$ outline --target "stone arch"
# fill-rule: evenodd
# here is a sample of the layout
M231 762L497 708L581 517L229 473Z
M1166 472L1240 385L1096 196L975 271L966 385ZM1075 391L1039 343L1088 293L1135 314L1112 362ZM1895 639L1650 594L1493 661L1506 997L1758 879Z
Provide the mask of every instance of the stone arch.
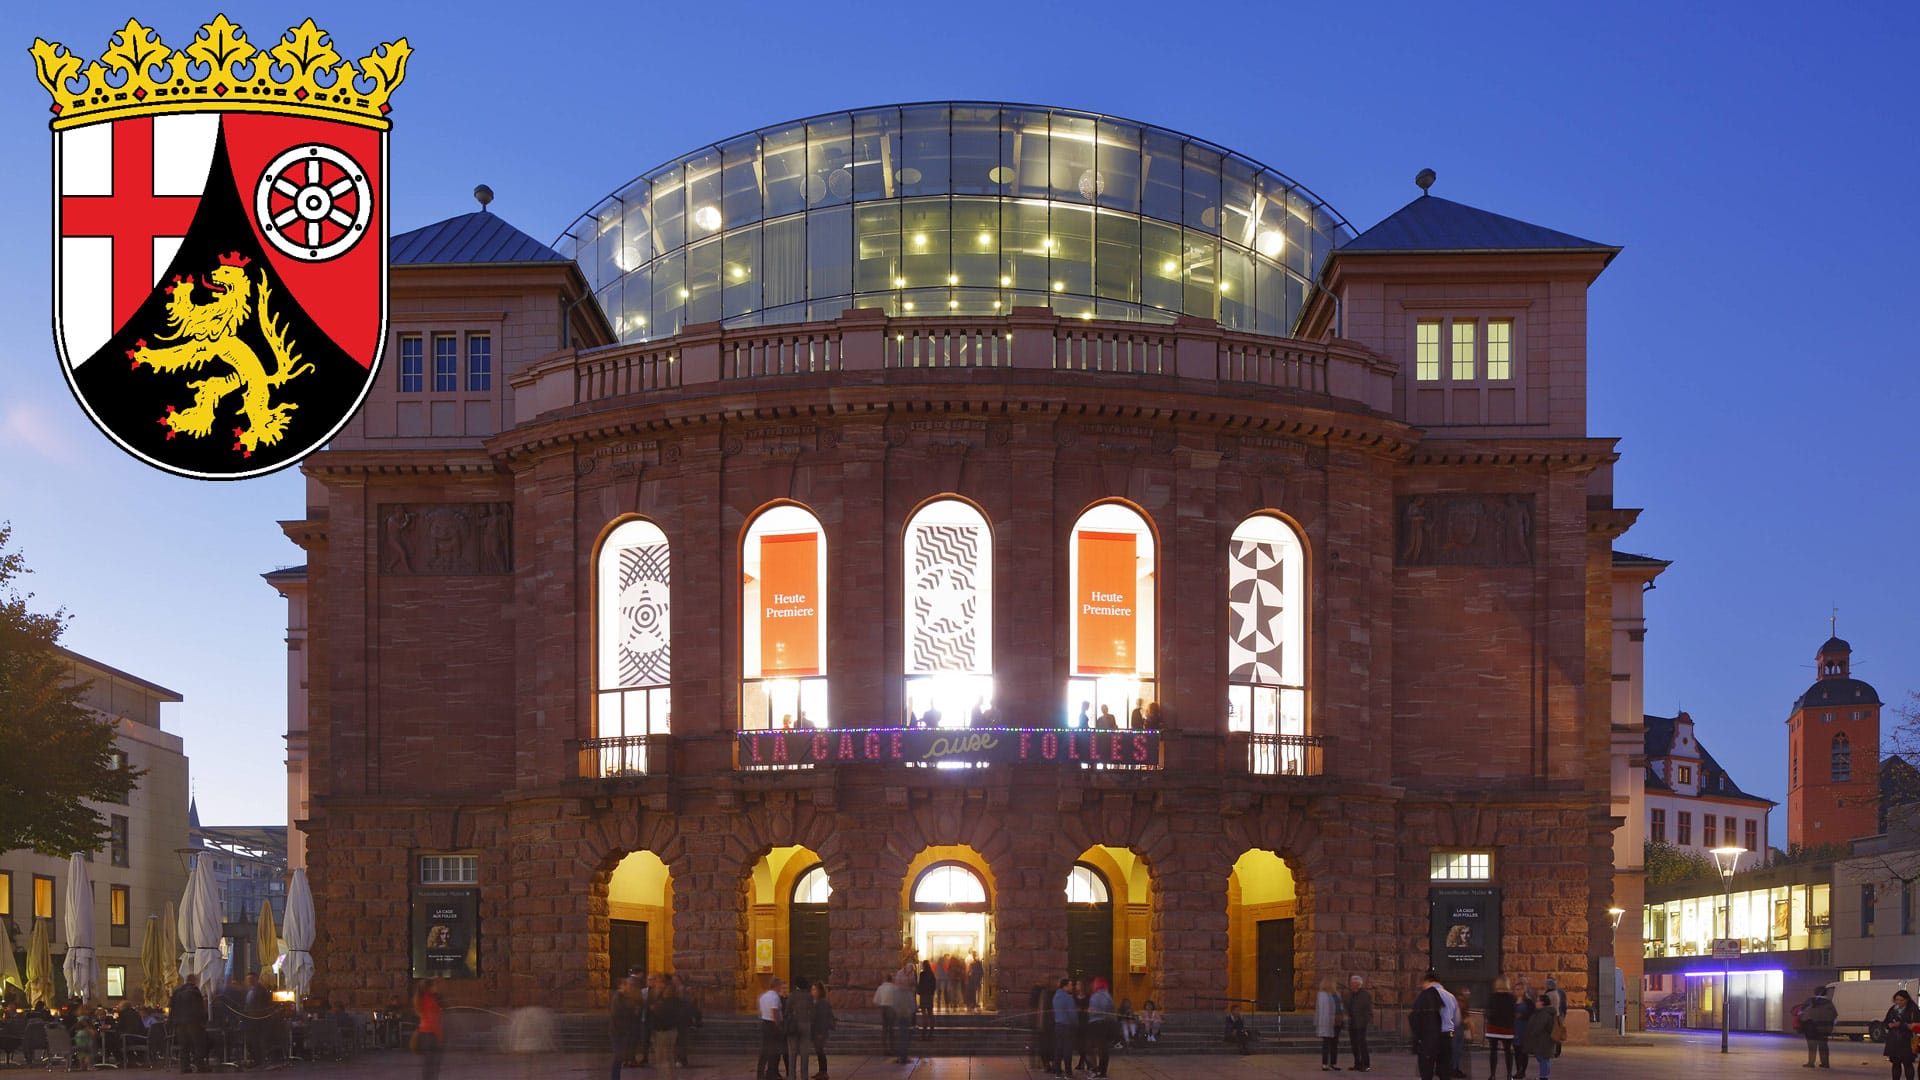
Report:
M1178 844L1164 813L1156 813L1152 802L1135 798L1132 792L1109 792L1074 815L1061 817L1049 854L1049 866L1058 869L1051 904L1059 909L1059 887L1076 862L1088 860L1108 874L1109 884L1125 889L1128 904L1146 909L1136 913L1136 923L1143 920L1148 952L1145 977L1135 977L1127 968L1122 935L1115 933L1115 996L1131 995L1137 1008L1148 996L1164 1005L1169 991L1169 975L1184 968L1183 974L1206 975L1212 968L1193 968L1191 961L1170 962L1165 944L1170 926L1188 927L1191 917L1183 914L1167 922L1167 907L1176 894L1165 886L1168 878L1181 864ZM1104 852L1109 848L1132 856L1128 866ZM1124 924L1123 913L1116 906L1116 925ZM1089 860L1088 852L1103 853Z
M1291 880L1293 934L1291 996L1295 1009L1309 1001L1321 974L1335 974L1333 967L1340 963L1323 922L1320 883L1327 860L1330 831L1337 823L1311 814L1308 807L1297 799L1275 804L1273 800L1262 800L1245 813L1228 818L1213 857L1226 868L1218 897L1227 907L1227 935L1240 931L1240 938L1223 941L1224 951L1257 948L1251 928L1235 925L1233 910L1238 900L1233 870L1249 852L1266 852L1281 861ZM1252 997L1251 987L1237 986L1248 977L1229 978L1230 989L1243 991L1237 996Z
M659 859L665 868L668 882L668 925L649 951L649 965L663 971L675 970L680 956L679 939L682 928L673 917L686 877L695 870L679 832L670 819L641 814L637 807L603 813L585 822L586 835L576 851L571 872L552 875L552 882L587 880L583 909L577 912L584 924L585 984L580 989L578 1004L602 1008L607 1005L611 965L610 944L613 918L610 894L613 877L624 860L637 853L648 853ZM567 993L561 999L573 1006L575 994ZM534 943L554 940L535 936Z
M797 874L815 865L823 867L834 887L828 902L830 948L834 964L828 980L836 1005L865 1004L871 997L859 997L852 970L842 968L842 961L857 953L850 932L861 911L847 832L837 828L834 811L796 800L791 792L770 792L758 803L727 816L718 827L727 833L715 858L717 894L709 898L709 911L724 932L717 943L714 972L721 982L716 1000L735 1010L749 1010L765 979L756 962L756 904L759 891L777 898L789 893ZM783 859L778 876L763 881L770 856L794 848L806 856ZM777 932L774 976L789 977L781 964Z

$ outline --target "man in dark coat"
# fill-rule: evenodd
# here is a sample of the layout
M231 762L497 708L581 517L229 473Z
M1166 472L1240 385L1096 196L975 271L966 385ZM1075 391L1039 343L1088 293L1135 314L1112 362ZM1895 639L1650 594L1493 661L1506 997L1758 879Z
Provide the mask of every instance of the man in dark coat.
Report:
M208 1007L206 997L198 985L198 973L187 975L185 982L175 990L169 1001L169 1023L181 1050L181 1072L188 1073L205 1069L206 1031L208 1019Z
M1423 974L1420 981L1422 988L1412 1004L1409 1015L1409 1025L1412 1037L1412 1049L1418 1060L1420 1080L1433 1080L1446 1063L1449 1037L1443 1030L1441 1020L1442 1000L1437 987L1439 981L1436 974L1429 970Z
M1828 1041L1837 1018L1837 1010L1830 998L1816 995L1801 1012L1801 1024L1808 1048L1805 1066L1811 1068L1817 1066L1821 1068L1830 1068Z
M1347 1020L1353 1061L1352 1072L1370 1072L1370 1050L1368 1044L1368 1031L1371 1023L1372 1011L1371 995L1365 984L1364 976L1356 974L1350 977L1351 992L1346 1003Z

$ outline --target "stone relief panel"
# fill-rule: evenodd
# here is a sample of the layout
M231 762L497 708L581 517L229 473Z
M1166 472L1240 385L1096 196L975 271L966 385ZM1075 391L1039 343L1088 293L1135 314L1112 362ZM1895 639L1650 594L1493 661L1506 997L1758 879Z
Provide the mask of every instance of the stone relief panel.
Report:
M1528 566L1534 562L1535 496L1528 494L1401 496L1396 502L1396 564L1400 566Z
M512 572L512 503L429 503L383 504L379 506L379 573L388 576L434 576L506 574Z

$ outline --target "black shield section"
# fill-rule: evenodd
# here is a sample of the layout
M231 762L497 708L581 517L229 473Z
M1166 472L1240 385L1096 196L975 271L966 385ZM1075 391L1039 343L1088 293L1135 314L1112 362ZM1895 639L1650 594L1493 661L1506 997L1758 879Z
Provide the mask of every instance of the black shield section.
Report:
M289 465L311 450L354 408L371 373L320 331L275 274L250 225L248 209L234 183L223 135L216 145L208 186L178 253L134 318L74 373L74 383L99 423L126 447L171 471L215 477L253 475ZM310 368L272 391L271 402L297 404L280 442L257 447L249 457L236 447L235 429L247 424L240 411L241 392L231 394L220 403L213 431L200 439L179 433L168 439L169 428L160 422L169 405L184 411L195 402L191 383L228 374L232 369L216 358L198 370L158 373L149 365L132 368L128 353L140 339L153 346L177 343L160 340L168 331L166 285L179 275L203 282L219 263L219 257L237 252L249 259L246 274L253 284L252 311L238 337L254 350L270 373L275 369L275 357L260 329L258 281L263 270L272 291L268 309L283 327L290 349ZM211 297L203 283L193 294L202 303Z

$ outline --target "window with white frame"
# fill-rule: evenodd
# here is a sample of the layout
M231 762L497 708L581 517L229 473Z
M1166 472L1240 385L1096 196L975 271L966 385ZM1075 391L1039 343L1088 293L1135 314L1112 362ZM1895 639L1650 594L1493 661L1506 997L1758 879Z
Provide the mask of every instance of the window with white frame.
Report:
M435 334L433 340L433 390L437 393L454 393L458 386L458 341L454 334Z
M110 964L105 966L105 992L108 999L124 998L126 994L126 965Z
M435 854L419 856L419 883L425 885L466 884L477 884L478 855Z
M823 526L812 512L795 504L780 504L758 513L748 526L742 542L741 728L755 730L829 726L825 584L827 580L827 544Z
M994 706L994 546L990 524L974 506L959 499L943 498L926 504L911 517L905 530L903 559L905 703L911 721L929 727L959 728L987 722Z
M424 340L420 334L408 334L400 337L399 391L403 393L417 393L424 391Z
M1488 851L1436 851L1430 855L1430 879L1434 881L1490 881L1492 877L1492 853Z
M1087 509L1077 520L1070 534L1068 560L1071 605L1068 614L1070 667L1065 706L1069 726L1124 728L1149 725L1149 712L1157 712L1155 644L1157 634L1155 537L1145 517L1128 505L1104 502Z
M597 557L597 643L595 732L598 740L590 756L594 775L611 776L649 772L649 738L671 733L671 561L667 535L652 521L637 519L622 522L608 534Z
M1093 867L1083 863L1077 863L1071 870L1065 889L1067 903L1072 904L1104 904L1110 902L1110 893L1103 875Z
M1441 321L1436 319L1420 319L1416 325L1415 356L1415 376L1417 381L1438 381L1440 377L1440 345Z
M487 333L469 333L466 337L467 365L467 391L472 392L486 392L491 390L493 360L491 335Z
M1511 316L1465 314L1418 317L1413 324L1414 380L1421 383L1444 382L1456 384L1509 384L1517 375L1518 353L1516 320Z
M1305 736L1305 549L1294 529L1273 514L1256 514L1242 521L1228 541L1228 730L1275 738L1254 739L1249 769L1262 774L1305 773L1300 737Z

